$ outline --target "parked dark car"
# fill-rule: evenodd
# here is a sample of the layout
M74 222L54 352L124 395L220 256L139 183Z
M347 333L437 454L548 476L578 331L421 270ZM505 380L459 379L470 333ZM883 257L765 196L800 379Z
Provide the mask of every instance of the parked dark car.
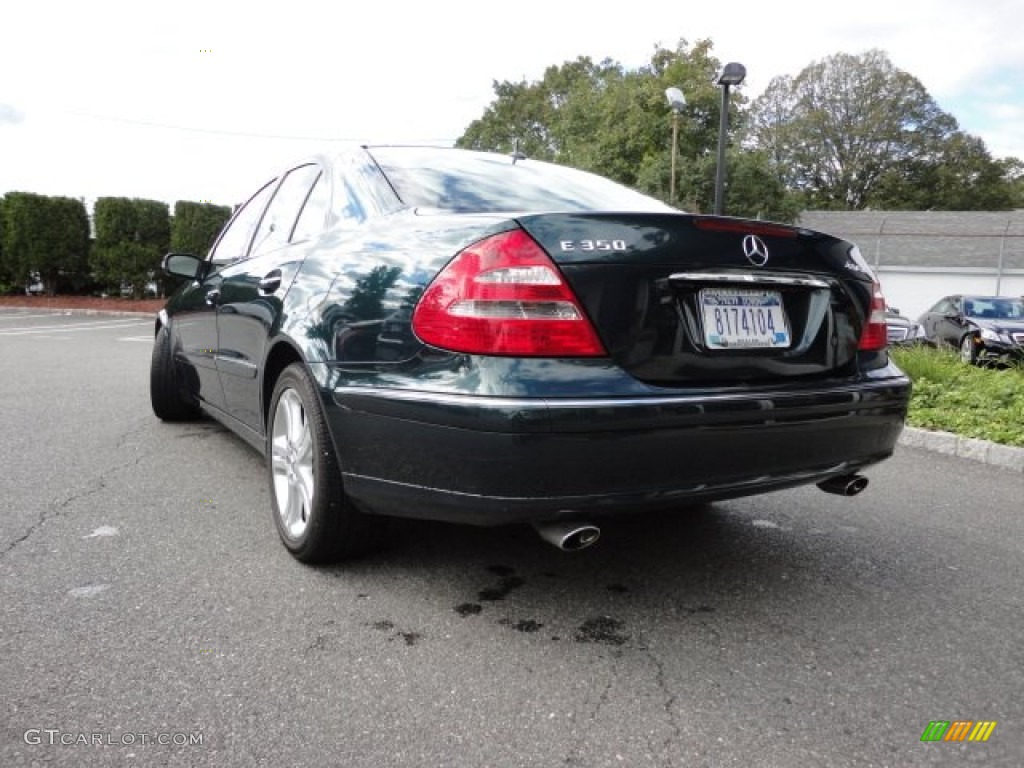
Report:
M918 319L930 340L959 349L962 361L969 364L992 363L1005 363L1024 360L1024 299L1012 297L973 295L954 295L943 298Z
M436 148L368 147L350 154L309 160L270 180L234 215L207 256L169 254L164 269L188 280L157 316L151 379L152 409L165 421L210 414L267 455L271 506L283 543L298 559L309 562L353 556L377 543L387 515L485 525L528 522L564 550L593 543L601 516L813 484L850 496L867 484L860 470L891 455L906 415L911 383L887 358L885 304L874 275L853 244L818 232L760 221L685 214L598 176L517 157Z
M886 307L887 338L890 345L907 346L929 343L922 325L900 314L898 309L891 307Z

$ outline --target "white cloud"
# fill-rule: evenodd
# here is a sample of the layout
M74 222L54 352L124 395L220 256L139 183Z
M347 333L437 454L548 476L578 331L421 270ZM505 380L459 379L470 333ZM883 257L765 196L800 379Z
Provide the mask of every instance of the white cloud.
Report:
M13 125L23 122L24 116L21 112L16 109L13 105L0 103L0 126L7 124Z
M0 38L0 102L15 106L25 119L13 125L0 114L0 193L13 188L78 196L117 195L238 201L277 165L325 146L323 141L263 139L222 133L386 141L454 140L490 101L492 80L539 78L546 67L583 54L639 66L656 45L711 38L718 59L742 61L748 69L747 95L754 96L776 75L795 74L810 62L835 53L883 48L897 66L915 75L967 130L981 134L995 154L1024 156L1017 97L1024 93L1024 39L1016 32L1019 0L872 1L825 5L819 0L740 1L727 5L635 0L617 9L592 3L527 0L501 5L452 0L383 2L361 5L294 0L277 6L186 0L162 7L115 0L20 3L5 12Z

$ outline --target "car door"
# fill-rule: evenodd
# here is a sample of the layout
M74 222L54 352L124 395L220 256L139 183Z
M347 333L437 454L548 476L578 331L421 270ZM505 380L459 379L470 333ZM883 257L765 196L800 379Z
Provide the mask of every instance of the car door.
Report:
M305 255L308 238L307 229L311 226L318 232L323 226L327 205L326 183L320 165L313 163L295 167L284 176L255 231L248 257L223 269L217 317L218 335L218 365L228 413L257 432L262 432L261 368L270 336L280 323L284 297Z
M938 302L930 307L918 317L918 321L924 329L928 338L934 340L935 338L935 326L937 313L945 300L945 297Z
M966 323L963 318L964 308L964 301L962 297L956 296L951 298L941 306L941 312L937 315L936 326L936 335L939 341L954 347L959 347Z
M940 323L944 315L952 311L952 303L950 297L944 297L920 316L919 321L924 328L927 337L934 341L943 341L939 335L941 328Z
M179 353L196 378L194 388L199 397L208 405L224 411L226 403L217 364L218 336L216 313L220 299L223 268L242 257L246 253L254 231L274 189L274 181L263 187L238 210L224 229L208 255L202 277L187 287L178 300L174 316L173 331L177 338Z

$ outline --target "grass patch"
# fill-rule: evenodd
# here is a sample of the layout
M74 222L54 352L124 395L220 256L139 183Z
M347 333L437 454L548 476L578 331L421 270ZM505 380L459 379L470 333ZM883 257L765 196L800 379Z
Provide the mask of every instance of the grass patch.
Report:
M975 367L964 364L955 351L925 347L896 347L890 349L891 358L912 379L914 387L908 418L908 425L931 430L939 430L1007 445L1024 447L1024 366L1019 365L1006 368Z

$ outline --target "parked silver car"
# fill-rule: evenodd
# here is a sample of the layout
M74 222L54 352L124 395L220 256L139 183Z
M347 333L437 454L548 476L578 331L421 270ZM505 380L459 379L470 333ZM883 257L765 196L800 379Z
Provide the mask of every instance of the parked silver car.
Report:
M887 341L891 345L910 345L928 342L924 328L921 324L901 315L899 309L886 306Z

